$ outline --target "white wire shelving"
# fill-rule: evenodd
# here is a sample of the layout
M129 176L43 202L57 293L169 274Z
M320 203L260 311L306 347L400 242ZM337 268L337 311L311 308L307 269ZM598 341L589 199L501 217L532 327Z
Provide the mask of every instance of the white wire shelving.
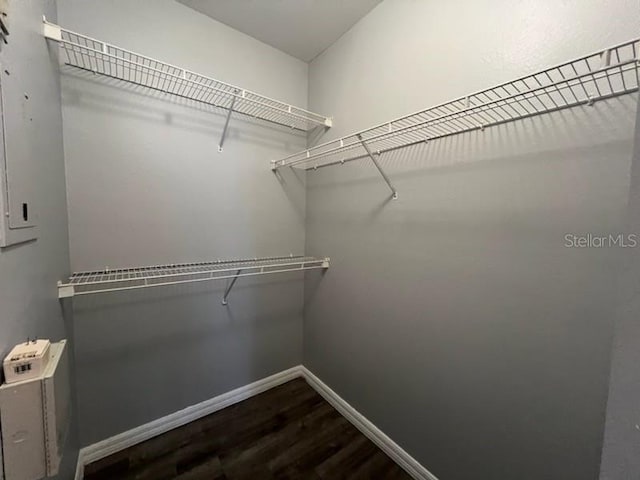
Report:
M45 37L58 43L62 63L78 69L186 99L227 110L227 117L219 146L221 152L231 113L237 113L303 131L309 131L319 126L328 128L332 126L331 118L312 112L194 72L128 50L66 29L43 19L44 25L43 32Z
M638 38L546 69L400 118L310 148L278 160L272 160L272 170L284 167L300 167L308 170L370 157L397 199L397 192L378 164L377 157L383 153L436 139L538 115L581 105L592 105L596 101L637 91L639 83L638 77L640 38Z
M238 278L329 268L330 259L305 256L287 256L246 259L224 260L205 262L174 264L77 272L72 274L66 282L58 282L58 298L66 298L75 296L96 294L190 283L230 279L221 302L226 305L229 294Z

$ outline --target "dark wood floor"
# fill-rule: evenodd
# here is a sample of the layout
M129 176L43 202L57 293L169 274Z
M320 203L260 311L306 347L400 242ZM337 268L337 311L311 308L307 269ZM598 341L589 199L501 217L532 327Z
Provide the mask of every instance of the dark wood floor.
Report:
M411 480L408 475L334 409L302 379L296 379L252 398L89 465L85 469L85 480L161 480L166 479L189 480L257 480L288 479L313 480L340 479Z

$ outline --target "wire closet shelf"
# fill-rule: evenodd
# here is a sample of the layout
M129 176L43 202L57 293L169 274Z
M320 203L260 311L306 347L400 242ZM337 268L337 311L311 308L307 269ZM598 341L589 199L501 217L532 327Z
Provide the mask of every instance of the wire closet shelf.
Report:
M198 282L206 282L225 279L231 279L223 298L224 305L236 280L241 277L256 276L320 269L328 269L330 258L319 258L307 256L287 256L246 259L224 260L205 262L173 264L77 272L72 274L67 281L58 283L59 299L81 295L95 294Z
M440 138L487 127L580 105L592 105L596 101L637 91L640 38L632 40L490 88L458 98L454 100L316 146L278 160L272 160L272 170L284 167L300 167L308 170L369 157L375 160L375 155Z
M44 19L44 36L59 44L61 62L75 68L183 98L303 131L308 131L318 126L330 127L332 119L256 93L128 50L63 28Z

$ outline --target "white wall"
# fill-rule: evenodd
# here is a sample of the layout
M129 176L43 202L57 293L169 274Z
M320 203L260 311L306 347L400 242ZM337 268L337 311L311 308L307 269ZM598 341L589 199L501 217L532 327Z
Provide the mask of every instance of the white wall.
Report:
M620 232L626 216L637 96L630 96L499 126L384 155L381 162L397 188L401 198L389 201L389 191L373 166L367 161L320 169L307 174L307 253L331 256L333 265L321 282L310 278L306 283L304 363L441 479L596 479L598 475L607 392L619 252L615 250L569 250L563 246L566 232ZM640 11L636 1L526 0L435 1L385 0L310 65L309 108L333 113L336 125L322 140L338 137L629 39L638 34Z

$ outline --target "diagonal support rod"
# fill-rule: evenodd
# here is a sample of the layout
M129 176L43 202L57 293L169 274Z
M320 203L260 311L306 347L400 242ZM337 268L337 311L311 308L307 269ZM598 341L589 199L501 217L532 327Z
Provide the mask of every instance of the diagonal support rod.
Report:
M222 134L218 147L218 152L222 152L223 150L223 146L227 132L230 119L231 115L233 112L234 107L236 99L236 95L232 96L232 101L227 114Z
M223 305L227 305L228 303L227 299L230 292L238 278L238 276L241 272L243 270L239 269L236 273L236 276L234 276L227 288L224 294L222 302Z
M381 175L393 193L392 198L397 200L398 196L397 191L386 174L382 169L377 160L375 155L371 151L365 141L363 140L361 135L357 135L358 140L360 141L367 154L371 159Z

